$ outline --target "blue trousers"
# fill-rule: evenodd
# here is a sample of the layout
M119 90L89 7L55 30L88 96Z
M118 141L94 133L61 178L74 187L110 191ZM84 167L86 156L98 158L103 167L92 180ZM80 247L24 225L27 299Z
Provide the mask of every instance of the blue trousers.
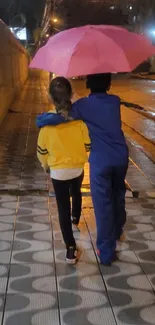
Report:
M120 237L122 233L126 220L125 199L126 188L125 183L125 179L128 166L127 164L120 166L104 166L100 167L95 164L90 163L90 177L92 198L93 202L96 220L97 230L97 247L100 252L100 258L102 263L111 263L113 259L115 252L116 246L116 242Z

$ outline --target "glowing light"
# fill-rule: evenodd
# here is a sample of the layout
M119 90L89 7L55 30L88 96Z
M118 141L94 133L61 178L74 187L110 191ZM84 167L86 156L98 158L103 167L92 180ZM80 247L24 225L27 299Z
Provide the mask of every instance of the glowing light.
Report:
M14 28L10 27L11 32L13 33L15 37L16 37L20 40L25 41L23 40L27 40L27 32L26 28L21 29L17 27L12 27Z
M52 20L55 24L56 22L57 24L58 20L57 18L53 18Z

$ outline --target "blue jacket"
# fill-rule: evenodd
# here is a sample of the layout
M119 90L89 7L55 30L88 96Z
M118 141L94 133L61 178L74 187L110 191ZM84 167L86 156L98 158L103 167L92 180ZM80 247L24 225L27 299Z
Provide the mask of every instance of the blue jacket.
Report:
M84 121L87 125L89 130L91 141L91 150L90 161L95 159L95 163L101 165L108 165L112 166L121 165L127 164L128 160L128 150L124 135L121 129L120 102L120 98L114 95L95 93L79 100L72 105L72 110L70 116L74 119L80 119ZM55 125L66 122L64 118L60 114L44 113L37 117L37 125L39 128L43 127L47 125Z

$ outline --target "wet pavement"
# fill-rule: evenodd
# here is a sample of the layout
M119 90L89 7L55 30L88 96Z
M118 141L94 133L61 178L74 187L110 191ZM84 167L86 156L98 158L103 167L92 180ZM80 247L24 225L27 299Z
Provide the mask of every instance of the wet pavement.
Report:
M154 143L155 143L155 121L152 120L147 118L138 112L136 111L134 111L129 108L122 106L121 109L121 115L123 123L131 128L144 137L150 141Z
M149 111L149 110L155 113L155 80L146 80L148 79L141 80L129 78L118 78L118 79L115 77L112 90L113 91L121 97L125 101L137 104L143 107L147 110Z
M143 107L148 110L150 110L155 112L155 80L145 80L147 79L141 80L130 77L132 76L123 76L118 75L120 76L114 76L113 79L111 92L116 94L120 96L122 100L123 100L130 103L134 103ZM81 87L82 83L84 84L84 82L79 81L75 81L77 82L74 82L75 86L75 88L78 88L80 96L84 96L85 92L85 88Z
M39 77L34 74L30 78L26 84L19 99L14 103L8 115L4 121L0 129L0 191L7 190L45 189L47 188L47 181L37 160L36 155L36 144L38 135L38 131L35 125L36 115L44 111L48 110L48 101L47 90L48 80L46 75Z
M127 180L130 185L132 189L139 191L143 191L147 188L154 189L155 183L155 164L154 166L155 158L155 121L146 117L139 112L132 109L126 107L122 105L121 108L122 125L127 139L130 152L130 164L128 173ZM148 81L130 79L123 76L119 79L115 78L113 82L113 86L111 92L118 95L122 96L124 93L128 94L128 100L130 96L133 102L137 101L137 104L141 104L138 101L138 94L134 97L132 97L132 88L134 87L135 91L139 91L142 82L144 83ZM85 88L85 81L73 81L74 92L78 97L88 95L88 92ZM145 85L145 91L149 87Z
M122 104L122 122L137 132L150 141L155 142L155 119L150 118L150 116L144 112L138 109L134 109L135 104L139 105L140 107L145 109L149 112L155 112L155 81L139 80L132 79L121 77L121 79L116 79L116 76L114 80L113 80L111 92L121 97L122 102L128 103L132 103L130 108ZM79 97L84 96L88 94L88 90L85 90L85 85L84 81L73 81L74 90ZM152 89L150 91L149 85Z
M82 191L88 195L83 197L83 209L80 226L80 231L74 234L81 252L80 262L74 267L66 265L64 258L65 254L64 247L59 227L55 198L49 198L48 191L50 183L44 174L36 158L36 144L38 132L35 126L36 114L48 110L49 106L47 94L48 77L44 74L32 73L20 97L13 105L0 130L0 260L0 323L4 325L103 325L130 325L149 325L154 324L155 314L155 216L154 163L145 154L145 147L138 146L132 138L132 131L128 137L131 160L128 175L128 180L132 185L140 190L141 194L140 199L133 199L128 192L126 202L127 209L126 242L118 244L119 260L110 267L106 268L98 264L96 253L95 241L96 235L94 213L89 188L89 170L87 165L85 172L85 178Z

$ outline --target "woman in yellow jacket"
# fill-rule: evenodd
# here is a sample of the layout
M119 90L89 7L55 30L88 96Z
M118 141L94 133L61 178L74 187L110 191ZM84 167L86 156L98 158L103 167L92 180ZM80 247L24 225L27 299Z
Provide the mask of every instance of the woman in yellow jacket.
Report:
M60 226L66 247L66 261L70 264L75 264L77 261L77 246L73 235L72 224L78 226L80 219L82 203L81 187L84 174L84 166L88 159L87 157L87 153L90 149L90 140L87 127L82 121L73 121L70 123L66 123L56 126L47 126L41 129L38 139L37 152L38 157L45 171L50 170L50 174L54 188L57 202ZM70 82L66 79L62 77L58 77L53 79L50 85L49 92L57 114L62 114L67 120L69 111L71 108L72 88ZM72 195L72 223L71 219L70 192Z

